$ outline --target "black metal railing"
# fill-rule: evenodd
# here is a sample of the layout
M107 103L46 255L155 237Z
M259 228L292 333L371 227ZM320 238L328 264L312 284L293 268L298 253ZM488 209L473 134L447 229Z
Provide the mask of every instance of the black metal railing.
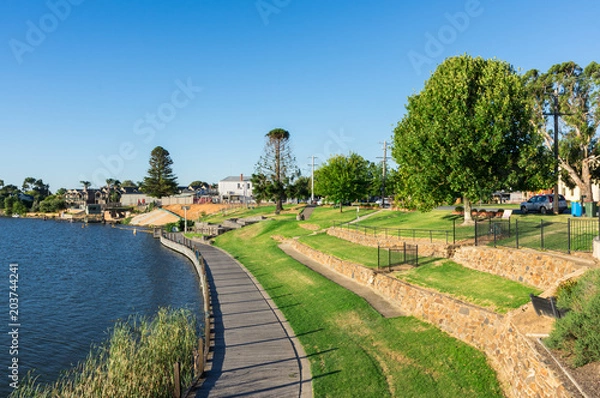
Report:
M559 222L551 219L547 220L534 221L489 219L489 220L475 222L475 244L518 248L530 248L538 250L550 250L570 253L574 251L581 252L593 252L593 239L598 236L600 225L598 219L588 219L570 218L565 222Z
M399 247L391 247L387 248L378 246L378 269L386 269L391 272L392 267L407 264L415 267L419 266L418 246L404 242L403 245Z
M369 226L353 223L340 223L334 222L333 227L357 231L362 233L367 236L382 237L395 237L401 239L415 240L422 239L429 240L430 242L437 241L442 241L447 244L456 242L457 237L455 221L453 221L453 228L449 230L421 229L407 228L394 228Z

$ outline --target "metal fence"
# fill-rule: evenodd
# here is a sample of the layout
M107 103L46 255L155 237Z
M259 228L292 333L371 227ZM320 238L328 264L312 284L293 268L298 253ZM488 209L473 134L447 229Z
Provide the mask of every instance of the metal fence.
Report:
M593 252L593 239L600 234L600 225L598 219L587 219L571 218L564 222L555 222L550 217L547 221L543 219L537 222L518 220L512 220L491 219L475 222L475 245L487 245L518 248L526 247L538 250L550 250L570 253L574 251Z
M378 269L386 269L391 272L392 267L405 264L411 265L417 268L418 264L418 245L414 245L404 242L401 247L384 248L378 246Z
M447 244L451 243L455 243L457 235L455 221L453 221L453 226L452 230L417 229L377 227L347 223L338 223L334 222L334 227L361 232L365 235L380 237L394 237L412 240L422 239L426 239L431 242L435 241L443 241Z
M475 219L474 227L456 227L456 220L453 220L451 229L444 230L397 228L379 227L348 223L334 223L334 227L344 229L356 231L368 236L381 237L395 237L406 240L424 240L442 242L449 244L454 244L459 241L474 241L474 245L485 245L518 248L526 247L538 250L550 250L568 253L575 252L593 252L593 239L600 234L600 223L598 218L570 218L565 222L554 221L551 216L537 221L532 221L513 219L490 218L482 220Z

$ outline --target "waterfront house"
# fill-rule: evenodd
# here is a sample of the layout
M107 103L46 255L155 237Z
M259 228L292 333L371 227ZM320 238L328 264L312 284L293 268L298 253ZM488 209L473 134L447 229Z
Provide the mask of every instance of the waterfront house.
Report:
M231 203L237 202L242 203L247 203L251 201L253 193L252 188L252 182L250 177L241 174L238 176L229 176L218 182L218 191L221 202L225 201Z

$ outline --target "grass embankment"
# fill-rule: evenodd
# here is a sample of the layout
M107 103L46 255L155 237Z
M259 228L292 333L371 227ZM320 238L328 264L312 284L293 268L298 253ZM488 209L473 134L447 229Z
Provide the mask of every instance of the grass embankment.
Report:
M541 290L502 277L464 267L452 261L429 258L419 258L420 266L411 270L396 272L395 275L402 280L442 292L471 303L502 313L518 308L529 301L529 293L540 294ZM364 265L368 267L377 268L377 248L366 247L335 237L325 234L317 234L300 238L301 242L321 252L332 255L341 259Z
M222 235L216 239L216 244L231 253L253 273L287 318L301 342L311 362L314 397L388 397L392 396L413 397L498 397L502 396L495 374L490 368L481 352L412 317L385 319L361 298L309 269L283 253L271 236L278 235L289 237L306 235L311 232L301 227L293 214L283 216ZM306 221L323 227L333 222L336 216L324 209L318 211L316 217ZM340 217L350 217L344 212Z
M109 341L91 352L87 359L77 367L70 370L52 385L38 385L33 378L27 378L11 396L11 398L97 397L172 397L174 389L173 378L173 364L179 361L181 365L181 378L183 386L190 386L192 379L192 359L193 351L198 345L197 322L188 310L169 310L162 308L152 319L135 317L126 322L118 322L115 326Z
M506 279L498 276L464 267L450 260L439 260L430 262L413 269L396 273L397 277L402 280L442 292L471 303L502 313L521 307L529 301L529 294L532 293L537 295L541 293L539 289Z

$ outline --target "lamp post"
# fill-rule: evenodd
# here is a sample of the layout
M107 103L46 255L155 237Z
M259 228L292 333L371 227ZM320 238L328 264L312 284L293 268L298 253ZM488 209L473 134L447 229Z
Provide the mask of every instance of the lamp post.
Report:
M187 233L187 210L191 209L190 208L189 206L182 206L182 208L184 211L184 234Z

